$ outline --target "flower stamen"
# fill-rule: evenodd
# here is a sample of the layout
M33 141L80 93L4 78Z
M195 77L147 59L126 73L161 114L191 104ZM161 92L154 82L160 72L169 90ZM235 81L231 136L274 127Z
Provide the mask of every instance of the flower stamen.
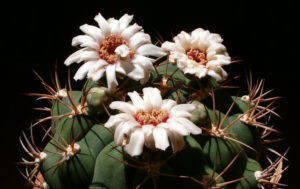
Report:
M135 119L141 126L143 125L147 125L151 124L155 126L163 122L166 122L168 120L169 116L167 112L167 111L159 109L153 109L150 111L139 110L134 117L135 117Z
M115 52L116 48L122 45L126 45L128 48L128 42L125 40L119 35L113 34L111 34L107 36L106 35L105 39L100 45L99 52L98 50L99 56L102 60L103 59L110 64L114 64L116 62L117 58L117 56ZM130 50L130 56L134 55L133 54L132 50L131 52Z
M188 58L193 60L200 64L205 66L206 65L208 61L206 55L207 57L206 52L203 51L199 49L195 49L194 48L186 50L186 54L188 57Z

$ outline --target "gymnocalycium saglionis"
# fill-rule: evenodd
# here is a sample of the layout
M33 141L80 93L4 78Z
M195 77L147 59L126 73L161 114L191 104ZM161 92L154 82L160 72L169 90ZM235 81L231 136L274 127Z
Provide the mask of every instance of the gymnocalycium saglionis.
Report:
M18 164L20 172L32 187L57 189L62 188L88 188L92 189L101 188L115 189L138 188L202 188L206 189L229 188L237 189L252 188L274 188L287 186L280 182L282 175L287 169L287 150L282 154L272 147L273 143L282 141L278 127L269 124L271 119L279 116L274 105L281 97L271 97L271 90L265 90L265 80L254 81L251 74L247 78L248 92L239 96L230 94L236 91L230 84L225 68L236 61L231 58L220 35L199 28L189 33L183 31L174 37L172 42L167 41L153 44L150 36L136 23L132 24L133 15L124 14L120 19L105 19L100 13L95 16L96 25L84 24L78 28L84 33L73 38L72 45L80 47L63 62L69 68L75 63L80 65L74 76L69 72L66 85L60 83L57 69L55 69L54 85L50 85L39 74L35 73L45 89L46 94L28 93L40 100L50 101L50 106L36 109L48 113L48 116L39 119L20 135L19 139L24 155ZM82 79L86 83L79 89L72 89L71 83ZM37 128L43 136L35 137L34 132ZM42 138L41 143L47 145L38 145L36 138Z

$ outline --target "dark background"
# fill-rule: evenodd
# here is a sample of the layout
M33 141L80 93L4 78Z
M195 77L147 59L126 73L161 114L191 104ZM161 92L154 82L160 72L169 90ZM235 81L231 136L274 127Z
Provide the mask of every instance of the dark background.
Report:
M153 2L145 2L143 7L135 8L104 8L103 2L65 2L45 1L38 3L22 3L12 1L6 9L8 13L1 15L1 31L5 33L1 37L4 44L1 53L1 94L5 96L1 97L2 120L0 130L1 161L0 168L1 188L24 188L24 181L16 170L14 162L19 161L22 154L18 141L21 130L26 129L33 122L42 115L31 108L45 105L36 102L30 97L24 96L23 93L32 92L43 92L42 87L32 71L34 69L48 81L50 81L50 74L53 74L54 64L57 62L60 72L65 74L65 68L63 62L67 56L76 50L71 46L71 39L80 33L79 26L85 23L94 24L93 17L100 11L106 18L113 17L118 18L125 13L134 14L134 21L143 26L146 32L150 33L154 42L158 32L165 40L171 40L173 36L183 30L189 32L199 27L221 34L231 56L237 60L242 60L241 63L230 66L230 75L241 75L244 80L250 68L255 77L266 78L266 89L275 89L274 95L285 97L280 102L278 111L283 118L277 122L281 126L281 130L286 137L291 150L289 154L290 164L287 181L291 188L296 185L298 173L296 166L296 152L299 145L297 129L300 124L296 121L299 117L297 109L299 98L297 94L299 69L297 66L300 61L296 58L292 58L293 51L298 50L297 43L298 38L296 28L298 21L289 1L282 1L278 4L274 3L263 4L259 2L251 1L241 4L230 2L223 4L216 2L209 4L200 1L196 3L188 1L177 2L188 6L178 8L164 7L160 4ZM111 6L116 6L117 1L111 1ZM246 90L246 85L241 86ZM61 75L64 79L67 75Z

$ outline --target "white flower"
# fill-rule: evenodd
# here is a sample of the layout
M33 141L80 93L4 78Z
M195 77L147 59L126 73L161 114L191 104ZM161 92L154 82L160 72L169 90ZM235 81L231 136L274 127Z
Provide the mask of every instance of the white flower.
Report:
M173 149L173 151L179 151L184 147L185 143L183 137L192 134L199 134L202 132L200 128L193 124L189 119L191 113L195 108L195 106L191 104L182 104L178 105L174 100L168 99L162 99L160 91L156 88L143 88L143 98L136 92L129 92L128 95L132 102L115 101L110 104L110 108L120 110L119 114L110 116L109 120L105 124L106 128L114 127L115 129L114 140L116 145L125 145L125 150L132 156L140 155L142 153L144 145L151 149L158 149L165 150L169 145L169 139Z
M111 18L107 20L99 13L94 19L98 23L99 27L86 24L79 27L86 34L74 37L71 44L74 46L80 45L82 48L71 55L63 62L68 66L74 62L78 63L82 62L84 63L78 70L74 77L75 80L81 80L86 77L94 81L98 81L106 72L106 78L109 91L110 90L115 88L118 84L116 77L116 72L123 74L134 80L144 82L148 81L150 72L154 68L152 63L153 59L147 56L158 57L166 54L162 49L152 44L150 36L144 33L142 27L136 24L129 25L133 18L132 15L125 14L118 20Z
M192 74L197 76L198 78L202 78L208 75L214 78L218 81L221 81L227 78L227 73L223 70L222 66L227 65L231 63L231 59L226 50L226 47L222 43L223 39L221 38L219 34L210 33L208 30L203 30L202 28L198 28L190 34L183 31L174 38L175 43L169 42L164 42L161 47L165 50L170 51L170 55L169 58L170 62L177 62L177 66L186 73Z

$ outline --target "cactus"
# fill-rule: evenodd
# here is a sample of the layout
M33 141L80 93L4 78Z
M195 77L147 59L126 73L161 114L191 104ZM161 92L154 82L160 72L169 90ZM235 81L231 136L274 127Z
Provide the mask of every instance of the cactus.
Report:
M198 49L186 49L186 56L201 65L201 69L206 69L208 74L192 73L196 70L187 70L171 50L166 51L163 44L162 49L147 43L149 36L141 32L142 40L137 40L141 47L135 51L129 48L131 42L110 33L104 40L103 35L107 21L99 14L95 18L101 29L87 25L82 25L81 30L94 38L99 31L98 36L106 42L101 42L99 56L108 63L105 68L94 68L81 67L75 75L75 79L84 79L86 74L88 78L80 90L72 90L70 77L68 80L68 87L62 89L56 72L55 71L56 86L50 86L37 73L38 77L48 93L44 94L29 93L40 100L49 100L51 107L37 109L50 113L48 117L40 119L30 127L30 138L23 132L20 142L22 147L31 160L23 158L20 164L25 165L25 169L20 169L23 176L32 186L40 188L107 188L111 189L130 188L160 188L164 187L181 188L231 188L235 189L264 187L273 188L284 186L280 181L281 176L286 169L283 165L286 161L287 151L282 155L269 146L274 142L282 141L278 139L266 139L270 136L277 136L280 131L268 125L270 118L278 116L273 105L280 97L268 97L271 91L264 91L264 80L253 82L251 74L247 81L248 93L241 97L232 95L236 91L229 86L225 79L227 74L220 66L215 68L205 67L210 61L208 55ZM144 48L142 64L129 69L136 70L139 66L144 69L140 77L138 71L119 73L115 74L116 80L110 78L108 71L118 57L121 61L132 60L132 56L142 56L137 53L144 43L152 48ZM43 136L44 146L37 147L34 138L33 129L39 129ZM79 62L86 60L76 52L67 59L65 64L70 65L72 61ZM85 44L79 39L73 39L73 45L81 44L85 49L95 44L90 41ZM124 28L122 24L131 22L132 16L125 15L117 22ZM222 61L229 60L226 50L222 45L218 56L224 56ZM219 36L213 33L212 37L215 44L220 44ZM109 44L115 45L112 53L107 56ZM171 109L154 107L159 102ZM133 111L132 120L125 120ZM197 29L194 33L207 31ZM140 30L136 24L132 29ZM106 71L106 78L101 77ZM92 53L91 49L84 53ZM92 64L87 61L83 65ZM142 107L135 112L136 107ZM94 65L103 63L98 61ZM151 110L143 108L149 106Z

